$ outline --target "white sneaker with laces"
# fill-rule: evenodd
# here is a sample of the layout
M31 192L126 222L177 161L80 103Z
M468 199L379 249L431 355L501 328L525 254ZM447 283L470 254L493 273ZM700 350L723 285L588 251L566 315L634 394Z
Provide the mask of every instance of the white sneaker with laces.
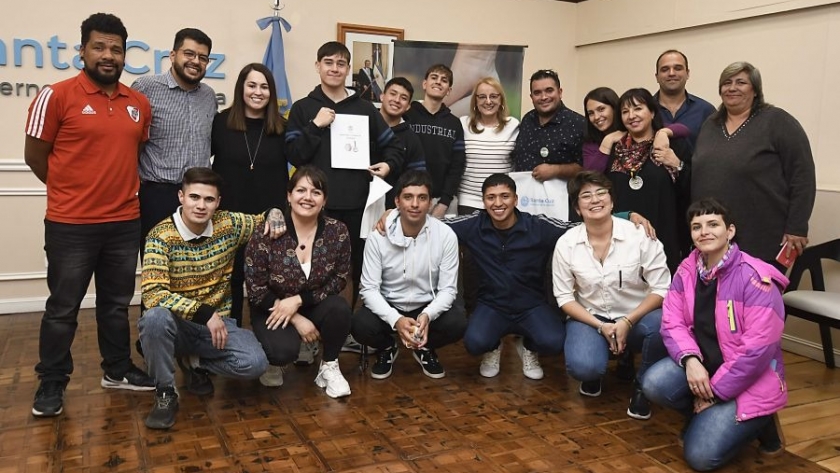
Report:
M269 365L264 374L260 376L259 380L262 385L268 387L278 387L282 386L284 381L283 376L284 368L281 366Z
M315 379L315 384L322 388L326 388L326 394L333 398L337 398L350 395L351 391L348 383L341 372L339 367L338 360L328 362L322 361L319 370L319 372Z
M500 362L502 347L501 342L499 347L483 355L479 371L481 376L488 378L496 377L500 371Z
M516 342L516 350L522 361L522 369L525 376L531 379L538 380L543 378L544 372L539 362L538 355L537 353L530 351L524 347L524 343L522 338L518 338Z

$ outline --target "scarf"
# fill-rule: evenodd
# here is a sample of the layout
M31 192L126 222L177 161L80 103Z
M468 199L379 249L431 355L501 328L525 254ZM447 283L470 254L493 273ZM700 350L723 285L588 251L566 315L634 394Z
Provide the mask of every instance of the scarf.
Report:
M633 140L629 133L615 144L615 154L616 158L613 162L610 171L629 174L632 179L652 154L653 148L653 139L643 141L638 143ZM672 182L675 182L677 175L677 171L666 166L665 168L671 178ZM652 160L653 164L657 166L664 166L659 162Z
M730 257L735 245L730 244L726 252L719 262L714 267L707 269L705 267L705 257L701 254L699 258L697 258L697 268L700 279L703 283L708 285L711 281L715 280L719 271Z

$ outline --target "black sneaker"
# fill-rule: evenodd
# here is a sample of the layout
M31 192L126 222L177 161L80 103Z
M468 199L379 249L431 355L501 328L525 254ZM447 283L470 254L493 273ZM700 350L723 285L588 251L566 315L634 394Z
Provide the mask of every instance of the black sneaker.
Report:
M415 359L421 366L424 374L429 377L437 379L445 377L445 371L440 363L434 350L426 348L422 348L414 351L413 355Z
M376 355L377 357L376 361L371 368L371 377L374 379L386 379L392 374L393 364L397 357L399 352L396 343L390 347L383 350L379 350Z
M190 361L179 358L177 360L178 364L184 372L187 384L186 387L187 391L195 395L202 396L212 394L214 391L214 387L210 378L207 370L197 367L190 366Z
M155 384L154 379L138 368L132 365L126 373L122 377L110 376L106 372L100 382L101 388L122 389L137 391L150 391L155 390Z
M644 395L641 389L637 388L634 393L631 399L630 404L627 410L627 415L635 419L642 420L650 419L651 415L651 405Z
M42 381L36 393L31 413L37 417L51 417L60 415L63 410L63 398L66 385L66 381Z
M177 412L179 408L178 396L174 387L161 387L156 390L155 403L151 411L145 421L145 425L151 429L168 429L174 425Z
M601 381L600 379L593 381L582 382L580 383L579 392L582 395L590 397L597 397L601 395Z

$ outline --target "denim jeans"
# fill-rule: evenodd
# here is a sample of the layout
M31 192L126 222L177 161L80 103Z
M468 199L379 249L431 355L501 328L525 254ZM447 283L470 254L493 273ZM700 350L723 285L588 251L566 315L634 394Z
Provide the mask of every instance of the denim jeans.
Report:
M567 371L571 377L583 382L598 381L606 372L610 354L608 342L604 337L598 333L596 328L584 323L570 319L566 325L567 335L565 345L565 355ZM661 308L652 311L636 322L628 334L627 347L631 353L641 353L641 362L636 375L637 382L641 380L647 369L659 360L667 356L667 352L659 332L662 314Z
M70 352L78 324L78 312L91 280L95 276L97 336L100 353L102 357L101 367L112 378L121 379L131 366L130 353L130 327L128 319L128 307L134 292L140 229L140 221L136 220L91 224L66 224L45 220L45 250L48 262L47 282L50 293L41 322L39 344L40 360L35 369L42 381L65 381L73 371L73 360Z
M737 421L736 402L732 400L718 403L695 415L693 413L693 395L689 389L684 369L669 357L658 362L649 369L642 383L645 396L652 402L679 411L687 417L687 424L683 435L685 460L691 468L700 471L707 471L719 468L732 459L742 447L756 439L764 427L773 422L772 416L762 416L743 421Z
M545 303L523 312L515 314L507 314L496 310L484 304L479 301L469 318L464 336L464 346L471 355L480 355L498 348L502 336L509 334L522 335L525 349L547 355L562 353L566 332L562 317L558 312Z
M228 334L225 347L220 350L212 346L212 338L208 326L183 319L162 307L147 309L138 322L140 340L144 353L149 375L155 378L157 387L174 387L175 363L176 356L197 355L200 359L200 367L219 375L235 378L254 379L262 375L266 370L268 363L261 345L251 331L239 328L234 320L228 317L222 318L226 326Z

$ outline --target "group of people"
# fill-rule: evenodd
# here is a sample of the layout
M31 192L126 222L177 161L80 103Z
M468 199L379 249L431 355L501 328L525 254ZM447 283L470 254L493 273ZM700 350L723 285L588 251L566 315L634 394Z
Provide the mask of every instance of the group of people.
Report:
M423 101L413 101L414 86L403 77L390 79L381 94L381 109L345 86L351 54L341 42L326 42L315 55L320 84L294 104L286 121L278 112L276 86L270 70L258 63L246 65L238 75L231 106L217 114L214 91L202 82L213 42L202 31L190 27L176 33L169 72L137 79L130 89L120 83L128 33L118 17L99 13L83 21L80 54L85 69L75 77L44 88L32 104L26 126L25 160L48 189L45 235L50 295L41 324L39 380L32 411L34 416L59 416L73 364L70 353L80 301L95 274L97 322L105 388L155 391L155 403L145 422L149 428L166 429L175 424L179 403L175 382L176 364L185 372L187 391L201 396L214 392L210 373L282 386L284 366L296 361L310 364L317 346L321 359L315 383L334 399L352 393L337 361L348 336L376 351L370 377L389 378L402 344L429 378L446 376L436 350L462 339L466 351L481 358L479 374L498 376L504 336L513 334L524 377L542 379L539 354L565 354L566 371L578 381L581 396L599 397L610 358L618 359L619 376L636 383L627 413L638 420L651 418L650 401L682 411L688 420L682 434L688 464L698 470L716 469L756 437L765 453L783 450L774 415L787 402L780 342L785 316L780 294L787 282L774 258L784 242L799 253L805 248L815 189L813 160L804 130L792 116L764 101L760 73L750 63L733 63L720 74L720 109L685 91L689 60L678 50L665 51L656 61L657 94L636 87L620 95L602 86L584 98L585 117L564 106L558 73L540 69L529 78L533 108L519 120L510 116L503 86L490 76L473 87L469 115L457 118L444 103L454 84L453 72L443 63L430 66L422 83ZM574 223L519 211L514 171L527 171L537 180L566 179ZM333 153L330 125L342 114L366 117L371 162L368 170L346 169ZM148 369L148 375L131 362L127 308L133 293L136 256L142 244L142 307L138 346ZM389 210L365 240L362 220L372 177L382 178L394 187L386 199ZM241 327L246 288L252 331ZM350 282L350 301L340 294Z

